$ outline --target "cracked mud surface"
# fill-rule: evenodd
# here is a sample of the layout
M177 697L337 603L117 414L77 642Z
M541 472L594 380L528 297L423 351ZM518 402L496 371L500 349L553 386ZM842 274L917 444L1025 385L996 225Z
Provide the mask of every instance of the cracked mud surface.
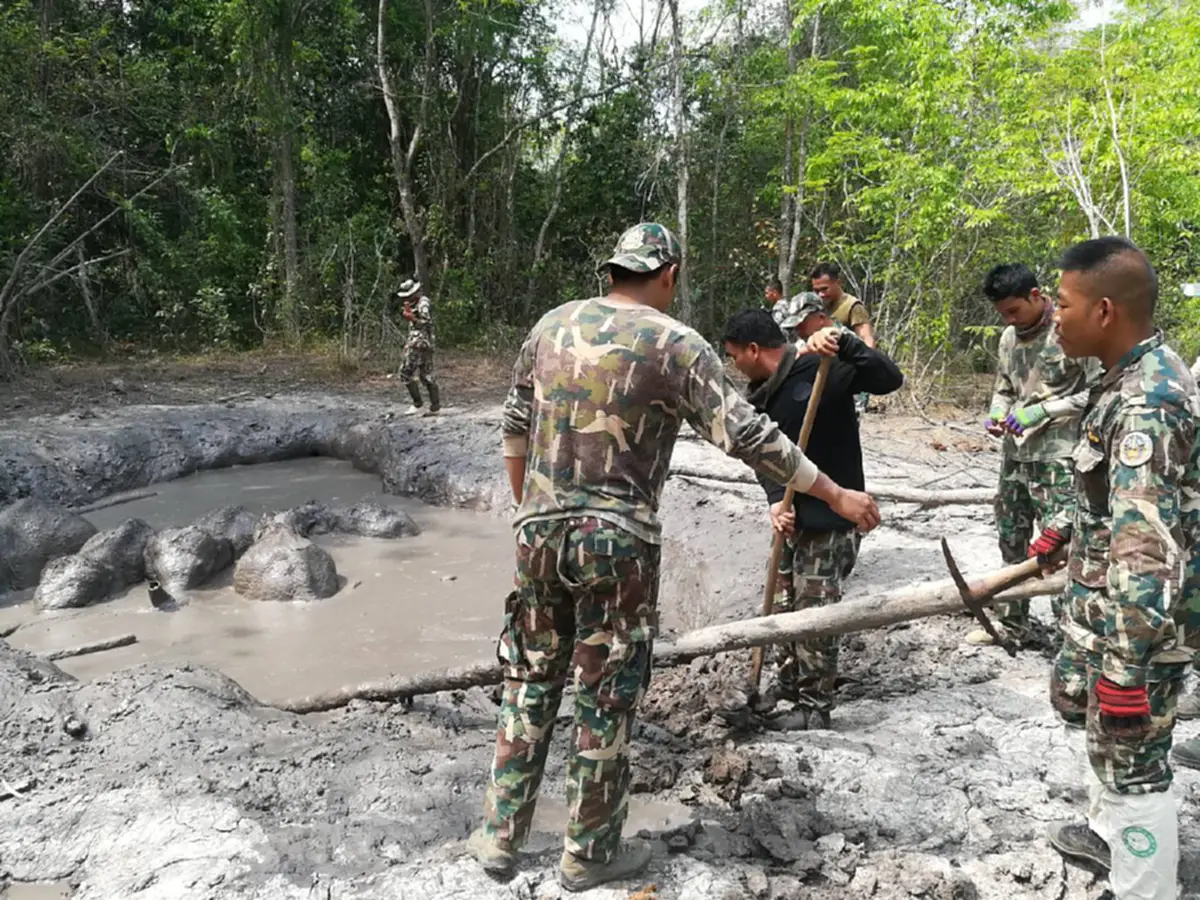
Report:
M482 689L422 698L411 708L362 703L325 715L298 717L265 707L213 669L161 660L83 681L0 644L0 776L21 795L0 800L0 867L11 882L69 882L78 898L554 898L565 728L558 735L544 791L547 802L519 876L499 886L463 857L463 839L477 821L495 710ZM747 654L719 657L656 673L634 745L633 831L643 829L657 842L654 868L641 882L584 896L618 899L653 881L664 898L1096 898L1105 885L1083 870L1065 867L1041 838L1045 822L1082 813L1083 735L1059 727L1046 698L1047 658L1027 651L1013 661L1000 652L961 645L971 620L958 617L925 620L843 639L843 691L832 731L736 732L712 717L707 698L744 669ZM122 406L91 418L83 410L7 424L0 432L0 504L31 495L75 505L212 466L319 455L338 456L379 475L384 489L470 509L503 510L506 499L498 458L499 411L480 405L436 421L394 419L383 400L304 395L203 406ZM662 507L665 530L664 625L677 630L750 615L758 604L767 540L763 503L756 487L679 477L670 479ZM884 526L866 540L847 596L945 577L937 539L946 534L967 574L999 564L988 508L886 505ZM961 435L931 435L912 421L869 415L864 426L869 481L945 487L986 486L993 478L996 454L954 447ZM1184 896L1200 893L1196 816L1200 778L1179 772ZM733 466L696 442L681 451L719 473ZM499 604L508 581L481 602Z

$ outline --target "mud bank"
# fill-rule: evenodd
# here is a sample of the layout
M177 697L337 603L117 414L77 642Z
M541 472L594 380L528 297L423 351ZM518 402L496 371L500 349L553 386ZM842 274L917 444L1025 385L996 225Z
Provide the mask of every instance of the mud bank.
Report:
M542 898L561 896L550 875L557 856L565 720L551 758L539 828L519 877L497 886L463 858L463 841L477 819L491 745L494 708L482 690L419 699L411 710L361 703L336 713L298 718L263 706L237 683L211 669L165 659L81 680L0 643L0 775L20 796L0 800L0 864L13 882L70 883L77 898ZM937 619L849 637L843 643L844 688L832 731L739 733L713 718L709 701L746 660L706 660L656 674L635 742L633 826L655 839L655 868L640 884L587 895L610 900L653 881L663 898L1097 898L1104 883L1061 862L1040 836L1045 822L1082 813L1083 736L1059 727L1046 699L1047 660L1029 652L1017 658L960 644L968 619ZM488 408L436 421L388 421L386 408L309 399L217 407L127 409L99 421L68 418L29 423L0 437L0 500L33 494L75 504L219 465L328 454L380 474L384 489L480 509L506 506L498 455L498 410ZM757 603L767 543L761 497L754 488L672 477L662 503L667 537L663 616L677 630L750 613ZM984 570L998 563L988 510L969 506L927 511L889 504L887 524L865 541L850 595L944 575L936 539L948 534L966 570ZM995 456L925 450L896 440L868 422L868 476L950 487L990 482ZM1179 772L1185 896L1200 892L1197 778Z

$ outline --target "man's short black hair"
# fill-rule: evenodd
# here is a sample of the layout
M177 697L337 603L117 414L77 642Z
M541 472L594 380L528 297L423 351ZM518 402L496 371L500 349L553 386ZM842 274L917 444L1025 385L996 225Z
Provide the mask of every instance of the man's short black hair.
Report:
M747 346L752 343L766 349L782 347L786 342L783 332L770 314L764 309L759 308L745 310L737 313L728 320L725 327L723 341L741 346Z
M840 268L836 263L828 262L823 262L816 265L810 273L810 280L814 280L821 277L827 277L835 281L840 281L841 277L841 272Z
M993 267L986 275L983 286L983 293L988 300L995 304L1011 297L1029 298L1033 290L1039 287L1037 278L1027 266L1021 263L1005 263Z
M783 293L783 288L781 279L778 277L773 277L768 280L767 289L775 292L781 294Z
M1063 253L1060 265L1063 273L1076 272L1095 278L1097 296L1106 296L1135 315L1148 319L1153 317L1158 297L1158 278L1155 270L1143 251L1127 238L1115 235L1080 242Z
M664 265L650 272L635 271L616 265L610 264L606 266L614 286L621 284L634 285L647 283L658 277L666 266L678 264L674 261L669 261Z

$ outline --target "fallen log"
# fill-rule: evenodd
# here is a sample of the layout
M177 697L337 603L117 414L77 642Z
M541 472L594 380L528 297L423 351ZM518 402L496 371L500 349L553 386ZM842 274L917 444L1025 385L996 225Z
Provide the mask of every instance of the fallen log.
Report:
M84 515L105 509L157 496L158 492L154 490L144 490L111 497L88 505L72 508L72 512L78 515Z
M131 645L137 642L137 637L133 634L126 634L120 636L60 650L51 651L43 655L43 659L54 661L96 653Z
M923 507L932 507L959 504L988 504L994 502L996 491L990 488L975 488L932 490L895 485L869 484L866 489L875 499L917 504ZM751 474L737 475L715 472L708 472L692 467L683 466L670 468L670 475L726 484L753 485L757 483Z
M932 616L954 614L965 610L959 591L952 579L914 586L872 597L699 629L681 636L675 642L660 642L654 649L655 665L681 664L695 658L733 650L840 635ZM271 704L277 708L298 714L333 710L356 700L395 702L423 694L497 684L502 680L502 669L495 661L479 662L468 665L396 677ZM1062 592L1066 584L1064 574L1041 579L1034 579L984 602L1015 600ZM1009 567L968 583L973 593L980 597L1015 567Z

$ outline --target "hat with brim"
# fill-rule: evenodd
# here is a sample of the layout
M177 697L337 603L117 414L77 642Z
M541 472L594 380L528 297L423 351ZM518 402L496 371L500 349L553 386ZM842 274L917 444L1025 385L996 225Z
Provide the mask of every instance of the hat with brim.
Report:
M679 261L682 254L681 246L672 232L664 226L656 223L642 223L629 229L621 235L612 256L599 265L602 271L613 265L632 272L648 273L657 271L665 265Z
M792 298L789 304L792 308L792 312L784 318L781 327L789 329L799 327L806 319L815 314L829 315L828 310L821 298L815 292L804 292Z
M421 287L421 283L410 278L400 285L397 292L397 296L401 299L406 299L417 293Z

